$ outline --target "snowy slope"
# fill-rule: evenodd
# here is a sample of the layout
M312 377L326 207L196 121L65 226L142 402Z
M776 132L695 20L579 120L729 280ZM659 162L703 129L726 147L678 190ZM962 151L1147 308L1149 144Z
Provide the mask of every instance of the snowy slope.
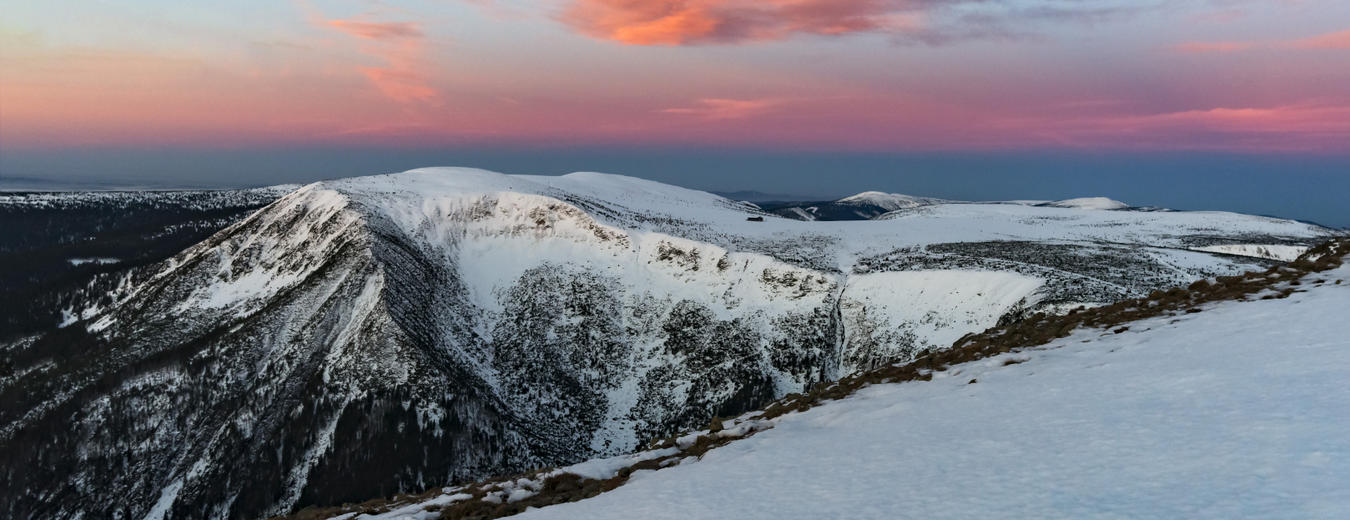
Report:
M1330 230L1292 221L1222 213L1146 213L990 204L936 204L892 212L883 220L856 222L747 221L761 211L711 194L623 176L583 172L557 177L507 175L472 169L436 168L310 184L156 267L150 275L71 315L80 319L65 330L0 349L0 358L17 375L0 380L0 454L39 470L0 481L25 493L0 498L0 514L37 510L141 517L157 502L173 517L267 516L311 504L334 504L631 451L647 440L690 429L880 363L906 361L923 348L945 348L956 338L1025 313L1097 304L1271 263L1267 260L1190 250L1195 246L1262 244L1307 245L1329 236ZM65 449L27 450L34 443Z
M980 331L993 326L1012 308L1033 306L1043 280L1015 273L992 271L927 270L866 274L850 277L839 302L845 321L844 374L870 370L899 359L909 359L920 350L947 348L968 331Z
M1350 282L1350 266L1312 277L1326 281L1287 299L1220 303L1198 314L1147 320L1118 335L1087 329L1043 347L957 366L934 374L934 381L873 386L854 396L782 418L773 429L715 450L698 461L633 476L627 485L593 499L528 511L521 518L1001 518L1341 518L1350 508L1350 399L1350 330L1343 317L1350 304Z

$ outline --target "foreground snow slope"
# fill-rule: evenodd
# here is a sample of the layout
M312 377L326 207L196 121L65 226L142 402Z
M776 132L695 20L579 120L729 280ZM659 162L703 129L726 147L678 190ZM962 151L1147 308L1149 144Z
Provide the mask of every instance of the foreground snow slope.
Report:
M846 399L782 418L775 428L708 453L702 460L634 477L626 485L596 498L527 512L525 518L1342 518L1350 511L1350 349L1350 325L1345 322L1350 295L1348 266L1303 281L1314 288L1286 299L1220 303L1197 314L1140 321L1118 335L1087 329L1042 348L979 361L934 374L934 381L874 386Z

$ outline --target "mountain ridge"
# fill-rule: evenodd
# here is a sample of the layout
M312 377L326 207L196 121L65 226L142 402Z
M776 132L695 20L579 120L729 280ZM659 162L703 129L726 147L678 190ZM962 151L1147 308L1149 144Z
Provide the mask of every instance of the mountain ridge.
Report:
M7 372L0 380L6 467L64 468L68 473L5 474L10 489L42 490L0 500L0 511L60 516L82 511L139 516L153 509L174 516L233 517L283 513L299 506L354 500L629 450L643 442L888 362L897 362L1017 315L1080 303L1095 304L1268 261L1185 250L1190 240L1254 237L1310 243L1326 231L1284 221L1225 215L1097 213L994 205L940 205L871 223L748 222L755 209L706 193L620 176L586 173L557 177L508 176L480 170L428 169L312 184L299 189L164 263L136 289L77 312L80 323L0 349ZM48 441L68 450L27 451ZM139 441L136 451L120 447L125 438Z

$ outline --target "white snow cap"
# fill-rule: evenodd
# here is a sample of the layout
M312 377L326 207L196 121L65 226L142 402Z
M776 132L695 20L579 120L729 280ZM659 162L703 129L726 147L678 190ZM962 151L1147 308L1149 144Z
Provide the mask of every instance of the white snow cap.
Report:
M942 200L895 193L887 193L876 191L866 191L835 201L842 204L863 204L877 206L890 211L940 203Z
M1102 210L1112 210L1125 209L1131 207L1123 202L1104 197L1085 197L1083 198L1075 198L1062 200L1050 203L1049 206L1065 208L1089 209Z

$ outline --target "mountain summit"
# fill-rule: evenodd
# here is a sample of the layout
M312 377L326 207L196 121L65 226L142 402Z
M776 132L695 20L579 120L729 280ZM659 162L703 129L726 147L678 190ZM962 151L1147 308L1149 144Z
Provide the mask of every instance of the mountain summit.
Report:
M866 191L834 201L835 203L859 206L870 206L882 209L886 212L948 202L941 199L918 197L909 195L871 191Z

